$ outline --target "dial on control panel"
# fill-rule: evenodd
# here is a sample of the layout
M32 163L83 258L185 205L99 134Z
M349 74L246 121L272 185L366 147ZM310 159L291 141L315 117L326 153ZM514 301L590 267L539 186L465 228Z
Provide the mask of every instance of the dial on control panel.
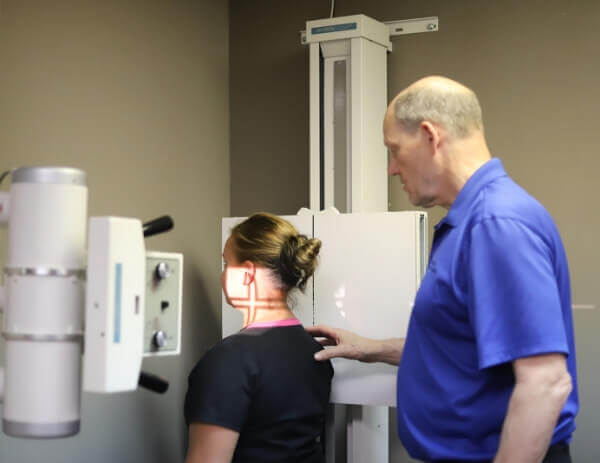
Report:
M156 265L155 270L155 277L159 280L163 280L167 278L170 274L171 270L167 262L161 261Z
M154 334L152 338L152 342L154 347L157 349L159 349L163 347L167 344L167 336L166 332L162 330L157 330Z

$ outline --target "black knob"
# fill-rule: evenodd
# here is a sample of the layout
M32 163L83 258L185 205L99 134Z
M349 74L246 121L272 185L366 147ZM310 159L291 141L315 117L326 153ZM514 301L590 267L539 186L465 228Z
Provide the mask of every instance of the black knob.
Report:
M143 387L157 393L163 393L167 391L169 386L168 381L164 378L154 374L148 373L141 371L138 382L139 386Z
M171 217L167 215L158 218L150 221L143 224L143 231L144 237L148 237L157 234L169 231L174 227L174 223Z

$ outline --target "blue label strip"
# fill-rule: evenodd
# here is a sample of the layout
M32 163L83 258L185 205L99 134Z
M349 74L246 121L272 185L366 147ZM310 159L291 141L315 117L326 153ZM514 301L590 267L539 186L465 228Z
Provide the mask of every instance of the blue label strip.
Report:
M114 318L114 336L113 343L120 343L121 333L121 311L122 289L122 263L117 263L115 267L115 298L114 305L115 309Z
M352 23L347 23L328 26L314 27L310 30L313 35L318 34L328 33L342 31L353 30L357 29L357 23L356 22Z

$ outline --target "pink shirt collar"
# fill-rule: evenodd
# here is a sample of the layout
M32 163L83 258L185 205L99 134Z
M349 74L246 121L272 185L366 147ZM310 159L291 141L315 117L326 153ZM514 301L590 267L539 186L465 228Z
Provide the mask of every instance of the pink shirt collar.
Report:
M255 322L250 324L245 327L245 329L252 328L269 328L276 327L297 326L302 324L297 318L291 318L289 319L280 320L261 322Z

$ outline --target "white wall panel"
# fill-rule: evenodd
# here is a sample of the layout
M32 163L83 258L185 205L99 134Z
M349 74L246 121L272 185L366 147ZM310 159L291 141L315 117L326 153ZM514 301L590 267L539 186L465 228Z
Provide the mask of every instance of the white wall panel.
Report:
M406 333L410 314L419 281L419 224L421 214L416 212L398 212L394 213L378 213L323 215L315 215L314 234L323 241L320 265L315 276L315 324L325 324L350 330L364 336L375 338L403 337ZM334 403L395 406L396 367L382 364L365 364L342 359L334 359L335 371L331 399Z

